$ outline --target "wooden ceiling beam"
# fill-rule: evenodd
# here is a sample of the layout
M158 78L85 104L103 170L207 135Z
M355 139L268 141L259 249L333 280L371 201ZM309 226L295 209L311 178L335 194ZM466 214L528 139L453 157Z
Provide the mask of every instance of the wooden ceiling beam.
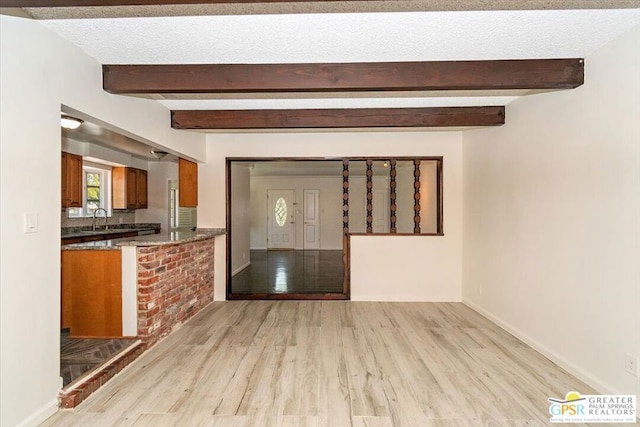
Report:
M177 110L171 112L171 124L174 129L215 129L224 130L324 128L392 128L437 127L496 126L504 124L506 109L502 106L491 106L487 107L446 107L424 108L366 108L344 109L301 109L279 110Z
M103 65L103 88L108 92L118 94L182 93L333 92L350 91L404 91L459 90L542 89L568 89L582 85L584 81L584 61L580 59L534 59L528 60L441 61L427 62L325 63L291 64L207 64L151 65Z

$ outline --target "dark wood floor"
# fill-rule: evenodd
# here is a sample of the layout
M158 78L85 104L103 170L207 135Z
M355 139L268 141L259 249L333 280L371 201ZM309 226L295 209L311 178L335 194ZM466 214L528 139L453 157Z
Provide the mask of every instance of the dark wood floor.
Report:
M341 250L298 250L294 251L270 250L252 250L250 266L232 278L231 290L233 294L312 294L341 293L343 289L344 268Z

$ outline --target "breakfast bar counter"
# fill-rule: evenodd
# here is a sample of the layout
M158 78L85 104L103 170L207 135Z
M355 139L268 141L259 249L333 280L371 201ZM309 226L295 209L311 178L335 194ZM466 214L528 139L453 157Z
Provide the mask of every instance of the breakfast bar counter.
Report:
M214 279L214 239L226 233L225 229L198 229L194 231L180 231L71 244L62 246L62 327L70 329L70 336L95 337L138 337L148 345L152 345L213 301Z
M194 231L180 231L162 232L158 234L141 235L130 237L70 244L62 246L62 250L117 250L124 246L151 246L181 244L203 240L226 234L225 228L210 228L208 229L197 229Z

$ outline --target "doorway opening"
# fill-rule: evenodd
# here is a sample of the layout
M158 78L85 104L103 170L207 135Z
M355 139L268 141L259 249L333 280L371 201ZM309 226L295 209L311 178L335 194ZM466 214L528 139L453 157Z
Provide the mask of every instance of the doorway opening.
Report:
M62 388L59 398L60 408L73 408L142 353L147 346L132 333L123 333L120 251L87 250L104 240L138 233L130 228L136 224L136 214L133 205L147 207L147 187L151 162L159 166L170 175L172 156L158 158L153 153L153 147L122 132L112 125L61 105L61 117L73 116L78 126L71 128L60 126L62 168L60 172L62 195L61 202L60 257L60 315L54 320L60 324L59 353L59 374L62 380ZM73 244L80 244L81 251L63 248ZM138 196L128 199L127 194L140 192ZM96 314L98 307L103 308L101 314ZM67 255L83 253L77 257Z
M415 157L347 157L338 159L292 158L227 158L227 299L350 299L350 236L443 236L443 159L440 155ZM342 280L326 276L327 271L337 272Z
M236 158L227 160L227 228L228 232L227 265L227 299L349 299L348 260L346 242L348 238L343 232L343 193L342 160L308 159L259 159Z

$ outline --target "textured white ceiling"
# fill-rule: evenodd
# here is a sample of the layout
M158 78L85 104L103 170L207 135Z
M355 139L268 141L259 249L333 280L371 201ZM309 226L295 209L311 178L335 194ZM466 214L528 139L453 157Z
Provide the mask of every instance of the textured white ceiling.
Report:
M309 14L263 15L54 20L41 22L79 46L102 63L158 64L169 63L267 63L403 61L542 58L578 57L587 55L612 38L640 22L640 9L613 10L434 12L345 14Z
M297 13L343 13L388 12L447 11L478 10L534 10L639 8L640 0L455 0L400 0L318 1L313 1L277 2L245 2L178 5L76 7L32 8L25 8L26 13L38 19L97 18L155 16L186 16L268 14Z
M536 10L372 13L249 15L153 17L143 18L66 19L40 22L74 43L103 64L250 63L347 62L461 60L585 57L623 32L640 23L640 9L607 9L603 10ZM433 106L504 105L515 99L513 94L474 94L435 96L420 93L397 95L389 93L373 97L340 94L335 98L293 95L288 99L257 94L237 97L226 95L218 99L170 100L158 101L173 109L342 108L375 107L422 107Z

